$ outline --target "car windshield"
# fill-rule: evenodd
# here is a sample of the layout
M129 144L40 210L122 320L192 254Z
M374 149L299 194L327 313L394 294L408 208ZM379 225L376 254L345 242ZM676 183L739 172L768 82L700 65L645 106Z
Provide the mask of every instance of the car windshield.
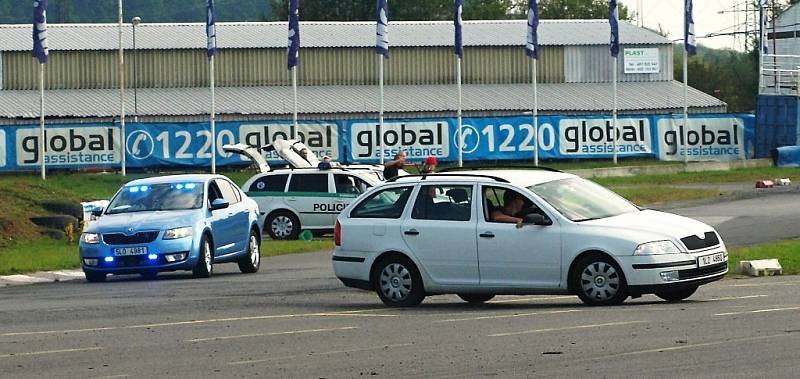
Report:
M528 187L533 192L546 201L564 216L573 221L579 222L615 216L622 214L638 211L638 207L606 188L587 180L579 178L569 178L544 183Z
M113 214L133 212L196 209L203 205L203 195L204 189L202 183L160 183L158 184L136 185L127 185L122 188L110 203L107 209L107 214Z

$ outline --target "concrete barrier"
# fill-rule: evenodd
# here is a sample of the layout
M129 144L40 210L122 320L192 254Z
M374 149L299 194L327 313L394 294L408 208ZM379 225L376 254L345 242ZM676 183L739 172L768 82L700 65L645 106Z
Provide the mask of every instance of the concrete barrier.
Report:
M749 160L722 162L693 162L686 165L680 163L637 166L628 166L610 167L590 169L568 170L566 171L584 178L611 177L617 177L646 175L675 174L685 172L720 171L725 171L742 168L761 167L770 167L773 165L771 159L754 159Z

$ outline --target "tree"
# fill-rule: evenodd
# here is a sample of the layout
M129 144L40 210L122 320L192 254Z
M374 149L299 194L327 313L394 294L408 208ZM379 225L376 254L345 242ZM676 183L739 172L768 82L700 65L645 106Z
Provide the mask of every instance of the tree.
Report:
M313 21L371 21L376 19L376 2L371 0L319 0L312 2L301 2L300 14L302 20ZM389 3L389 15L391 21L414 21L453 20L453 0L404 0ZM514 0L469 0L464 2L463 16L464 20L477 19L504 19L515 16L511 11L515 4ZM273 10L271 20L286 20L288 11L288 0L269 0Z
M608 0L541 0L539 6L540 14L540 18L545 19L608 19ZM619 4L619 18L622 20L631 20L632 18L627 6Z

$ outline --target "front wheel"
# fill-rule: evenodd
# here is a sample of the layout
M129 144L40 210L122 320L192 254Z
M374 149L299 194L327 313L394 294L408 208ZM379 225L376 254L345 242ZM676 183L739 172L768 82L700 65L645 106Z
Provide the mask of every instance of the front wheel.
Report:
M271 238L275 240L294 240L298 238L300 231L300 223L298 217L291 212L283 210L270 214L266 221L266 229Z
M248 253L238 260L238 265L242 273L256 273L259 269L261 260L259 243L259 239L255 230L251 230L248 242Z
M628 297L626 280L620 268L611 258L601 255L592 255L583 258L578 262L571 276L571 287L585 304L594 306L601 305L617 305L622 303Z
M461 299L469 303L476 304L484 303L490 300L496 296L493 294L457 294Z
M656 296L660 298L669 302L676 302L684 300L688 298L693 295L698 288L696 285L692 287L684 288L684 289L664 291L655 293Z
M391 307L412 307L421 303L425 296L424 290L421 277L415 265L407 258L400 256L390 256L378 262L372 278L373 287L384 304Z
M213 270L213 251L210 244L209 238L204 236L202 240L200 245L200 249L197 263L193 269L193 273L194 277L199 278L207 278L211 277Z

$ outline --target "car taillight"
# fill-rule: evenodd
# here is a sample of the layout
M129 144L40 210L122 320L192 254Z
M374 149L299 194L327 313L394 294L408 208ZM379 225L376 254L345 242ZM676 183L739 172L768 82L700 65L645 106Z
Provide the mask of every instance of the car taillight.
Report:
M341 226L338 220L337 220L335 225L334 236L334 241L336 246L341 246Z

